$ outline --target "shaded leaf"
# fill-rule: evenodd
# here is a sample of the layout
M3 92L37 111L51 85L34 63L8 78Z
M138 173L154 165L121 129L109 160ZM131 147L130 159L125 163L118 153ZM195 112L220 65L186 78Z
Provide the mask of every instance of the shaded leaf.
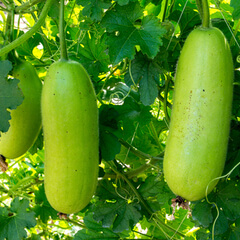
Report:
M201 24L201 21L199 13L192 8L187 6L182 14L182 10L176 10L170 15L169 19L174 21L177 22L180 20L179 24L181 31L181 36L183 37L187 37L187 36L194 27ZM181 14L182 16L180 19Z
M221 188L217 194L217 205L223 209L224 214L228 220L235 220L240 217L240 191L238 186L233 180L232 182L226 183L219 186L217 186Z
M141 217L141 213L139 212L140 208L140 205L136 203L132 203L128 204L127 201L123 200L119 200L118 202L112 203L108 202L99 204L96 208L94 212L93 218L97 221L102 221L102 226L105 228L109 228L112 224L112 228L114 232L122 232L122 231L131 229L134 225L138 223L138 222Z
M158 95L159 77L162 71L161 67L153 60L148 59L147 57L140 53L136 55L136 58L132 61L131 65L131 69L130 67L125 75L125 81L128 86L139 84L139 88L140 98L141 102L145 105L149 105L153 104L155 100Z
M94 239L103 240L107 239L112 240L119 239L119 236L110 229L104 228L103 228L101 224L96 222L93 218L92 213L91 213L84 217L84 223L87 228L88 229L83 229L77 232L74 237L73 240L87 240Z
M117 137L113 134L109 132L105 131L100 131L100 144L101 154L102 158L106 161L110 161L114 159L116 154L118 154L119 153L121 149L121 145L119 142Z
M216 235L220 235L225 233L228 229L229 228L228 221L224 214L222 210L220 208L219 213L219 215L216 221L215 227L214 230L214 234Z
M141 184L139 188L139 192L145 200L146 199L156 197L159 204L163 205L167 203L171 199L175 197L175 196L169 188L165 181L156 176L151 175Z
M29 206L29 202L25 199L21 200L18 198L16 198L12 201L11 206L9 211L5 208L0 208L0 239L4 239L6 238L9 240L20 240L27 237L27 233L24 228L26 228L30 229L30 228L35 226L36 225L36 221L34 216L34 212L30 211L26 211Z
M112 181L106 180L108 179L104 179L100 181L99 180L95 195L99 197L102 200L113 200L118 198L120 196L118 196L114 187Z
M105 41L104 37L100 38L93 34L88 33L90 34L86 34L81 42L81 44L77 44L76 47L78 61L85 67L90 75L91 77L92 75L94 79L97 79L99 74L103 72L108 72L109 56L105 53L107 46L105 45Z
M114 108L113 106L109 106L105 105L107 106L102 106L99 111L100 136L100 144L101 156L104 160L108 161L114 159L116 154L118 154L120 151L121 146L118 140L118 139L121 135L121 132L119 124L116 118L119 114Z
M195 203L193 207L192 214L193 220L199 222L200 225L206 228L207 227L213 222L212 207L213 206L206 201L202 201Z
M39 188L39 190L35 192L35 199L36 205L33 210L35 211L37 217L38 217L44 222L42 223L47 223L51 215L52 220L57 218L57 212L56 210L52 208L47 199L45 193L44 189L44 185L41 185Z

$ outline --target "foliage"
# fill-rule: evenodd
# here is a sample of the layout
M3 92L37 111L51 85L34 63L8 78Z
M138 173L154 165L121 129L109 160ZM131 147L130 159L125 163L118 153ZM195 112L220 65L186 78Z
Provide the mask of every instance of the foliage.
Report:
M231 128L228 151L224 175L212 193L207 198L192 203L179 202L168 187L164 179L162 164L171 111L175 69L181 49L189 32L202 23L194 0L119 0L115 1L103 0L90 1L80 0L71 0L66 3L65 9L66 39L69 58L80 62L87 70L95 87L99 108L100 154L101 158L97 191L88 206L79 213L66 216L59 214L49 205L44 192L44 152L42 131L33 147L24 155L17 159L7 159L8 171L0 173L0 239L71 239L75 240L86 239L198 239L202 240L213 239L240 239L240 187L239 183L240 169L237 165L240 160L240 94L240 79L239 66L240 36L239 31L240 5L238 0L209 0L212 25L222 30L230 43L235 67L234 93ZM15 55L32 63L36 69L43 82L49 65L60 58L58 29L59 11L58 1L55 0L41 28L30 38L7 55L2 55L0 65L0 131L7 132L10 117L9 109L14 109L24 100L21 91L17 88L18 80L11 78L11 70L15 60ZM44 6L45 1L4 1L0 8L7 15L0 20L0 45L5 46L33 27ZM13 12L22 19L25 25L10 25Z

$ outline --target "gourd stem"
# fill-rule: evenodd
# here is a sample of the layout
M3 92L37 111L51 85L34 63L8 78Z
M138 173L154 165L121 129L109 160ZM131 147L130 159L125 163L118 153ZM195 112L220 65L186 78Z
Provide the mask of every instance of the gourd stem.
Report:
M40 15L37 23L27 32L19 37L18 38L7 45L0 49L0 56L6 54L17 47L22 44L31 37L35 34L42 25L44 22L50 8L54 0L47 0L44 6Z
M209 7L208 0L201 0L200 7L201 8L202 5L202 10L200 8L200 11L202 11L202 16L201 15L202 21L202 26L205 28L209 28L210 26L210 18Z
M59 27L60 43L61 59L68 60L67 50L66 46L65 35L64 18L64 0L61 0L60 3L60 10L59 23Z

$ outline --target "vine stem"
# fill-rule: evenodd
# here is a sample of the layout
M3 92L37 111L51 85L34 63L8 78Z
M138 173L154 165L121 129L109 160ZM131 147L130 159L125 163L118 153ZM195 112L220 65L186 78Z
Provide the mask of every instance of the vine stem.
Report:
M157 163L158 162L163 161L163 158L164 152L161 153L157 156L152 156L143 152L142 152L128 143L122 139L118 139L122 146L123 146L128 149L136 156L143 159L148 160L148 162L147 162L136 169L126 172L125 175L128 179L132 178L139 175L140 174ZM116 174L108 173L109 174L105 174L103 178L110 178L112 179L117 177L117 175Z
M139 194L137 190L128 178L122 173L118 171L114 165L114 163L107 162L107 163L115 173L125 181L131 189L143 206L151 217L154 218L157 222L159 224L164 228L174 232L176 234L182 237L185 237L185 235L177 231L173 228L169 226L162 221L158 218L157 217L145 201L141 195L142 194Z
M35 1L30 1L26 2L21 5L16 7L15 10L16 13L20 13L39 3L43 1L44 0L33 0Z
M34 35L43 24L50 8L54 0L47 0L44 6L40 15L37 23L28 31L24 34L19 37L7 45L0 49L0 56L6 54L17 47L22 44L27 40Z
M64 0L60 0L60 6L59 23L59 27L60 43L61 59L64 60L68 60L67 50L66 45L65 35L64 18Z

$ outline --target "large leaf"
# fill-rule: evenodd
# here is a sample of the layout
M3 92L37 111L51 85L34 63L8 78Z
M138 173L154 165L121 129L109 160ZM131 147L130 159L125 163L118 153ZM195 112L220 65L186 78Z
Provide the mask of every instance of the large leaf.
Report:
M29 202L25 199L21 200L18 198L16 198L12 201L11 206L9 211L5 208L0 208L0 239L4 239L6 238L9 240L19 240L26 239L27 235L25 228L30 228L35 226L36 225L36 221L34 216L34 212L30 211L26 211L29 206Z
M88 215L84 217L84 224L86 225L87 229L83 229L77 232L77 234L75 235L73 240L89 240L93 239L104 240L106 239L111 240L119 239L119 236L110 229L104 228L102 227L100 223L98 223L93 219L92 214L88 214Z
M102 226L106 228L108 228L112 226L113 231L116 232L122 232L122 231L131 229L134 225L138 223L138 222L141 217L140 209L140 205L136 203L132 203L128 204L126 200L120 200L114 203L106 202L107 203L102 203L96 207L93 217L96 221L102 221Z
M94 34L91 34L86 32L84 36L84 37L80 43L76 45L77 56L79 61L80 61L87 70L90 75L94 77L94 79L97 79L98 75L103 72L107 72L108 70L109 58L105 51L106 51L106 48L105 41L104 37L100 38L96 38L98 37Z
M12 67L12 65L10 61L6 60L4 61L0 61L0 117L1 115L0 122L0 132L7 132L10 125L9 122L10 118L11 120L11 115L8 109L15 109L22 103L23 99L23 95L21 91L18 86L19 80L15 79L7 79L7 74L11 71Z
M170 200L168 199L174 198L175 196L168 187L164 181L160 181L162 180L158 177L151 175L146 179L144 183L140 185L139 189L139 193L141 194L144 199L152 198L153 197L157 197L158 201L160 204L164 204Z
M225 215L227 219L231 220L235 220L240 217L240 190L238 185L233 181L231 182L228 183L230 184L225 183L221 184L221 188L217 194L217 205L222 208Z
M213 222L212 205L210 204L206 201L200 201L194 205L193 208L192 214L193 220L198 221L200 225L204 226L202 227L207 227Z
M141 102L145 105L149 105L153 104L158 94L159 78L162 71L161 67L160 67L156 61L148 59L147 57L140 53L138 54L137 54L135 59L131 62L131 67L129 67L128 71L125 75L125 81L128 86L134 85L135 84L139 84L139 88L140 98Z
M110 59L114 65L118 63L128 56L129 59L133 59L135 54L135 47L137 44L145 55L146 53L148 57L152 58L156 56L162 43L161 38L165 32L165 30L160 24L157 18L153 16L149 16L143 17L143 10L138 3L132 3L123 6L117 5L113 10L109 10L103 18L102 23L110 34L108 39Z

